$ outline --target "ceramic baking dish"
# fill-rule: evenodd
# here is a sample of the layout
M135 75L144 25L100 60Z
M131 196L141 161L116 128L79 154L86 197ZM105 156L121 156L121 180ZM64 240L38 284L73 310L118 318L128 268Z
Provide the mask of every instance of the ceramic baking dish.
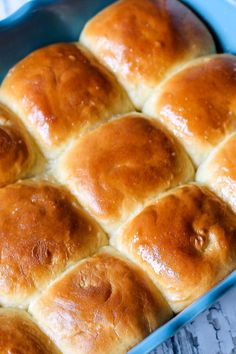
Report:
M76 41L83 26L87 20L100 10L113 1L109 0L31 0L8 18L0 21L0 81L2 79L10 67L30 52L35 49L50 43L66 41ZM215 37L218 46L218 50L236 54L236 0L185 0L184 2L194 10L210 28ZM236 271L235 271L210 291L164 325L155 331L129 352L131 354L141 354L148 353L169 337L173 335L178 329L192 319L220 297L224 293L236 285Z

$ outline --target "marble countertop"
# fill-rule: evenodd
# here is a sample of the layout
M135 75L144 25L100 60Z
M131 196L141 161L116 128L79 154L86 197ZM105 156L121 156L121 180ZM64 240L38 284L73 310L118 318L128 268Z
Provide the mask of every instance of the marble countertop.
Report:
M4 18L19 8L20 6L30 0L0 0L0 20Z
M171 338L165 342L155 350L149 354L236 354L236 288L233 288L228 292L218 301L212 305L205 311L188 324L181 329Z
M191 322L178 331L175 335L149 354L236 354L236 288L226 293L222 298ZM0 0L0 19L4 17L16 9L28 0Z

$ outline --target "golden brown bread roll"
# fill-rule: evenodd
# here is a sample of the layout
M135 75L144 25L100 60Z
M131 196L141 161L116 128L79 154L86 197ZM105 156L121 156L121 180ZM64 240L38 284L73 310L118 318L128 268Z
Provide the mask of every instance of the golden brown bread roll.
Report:
M27 133L23 130L13 113L11 112L5 107L0 103L0 187L13 182L20 178L24 177L30 173L37 159L38 152L36 148L29 138Z
M63 157L54 172L59 180L66 184L77 197L80 202L103 226L107 230L111 232L145 204L159 193L174 186L187 181L193 177L193 167L187 156L179 145L157 122L137 113L133 113L112 121L98 128L78 141Z
M55 346L51 341L37 326L31 319L29 315L23 311L18 310L14 309L6 309L0 308L0 353L3 354L60 354L59 350L57 350Z
M217 194L230 205L234 212L236 212L236 134L234 133L228 138L224 141L212 151L207 160L202 163L199 168L196 175L196 180L204 184L205 184Z
M204 187L193 184L166 191L194 179L194 168L188 154L197 166L210 153L207 160L198 170L197 178L213 189L236 210L236 174L233 154L236 134L225 140L236 128L236 57L229 55L216 55L198 58L215 52L214 42L207 29L188 8L176 0L120 0L103 11L87 23L81 35L81 43L58 43L36 50L10 69L0 89L0 199L0 306L28 308L34 319L21 310L0 309L0 354L123 354L172 317L171 307L177 313L204 293L236 267L236 216L225 202ZM101 248L109 242L107 236L91 217L98 221L111 236L109 243L123 252L123 256L111 247ZM130 97L137 109L143 109L144 114L135 112ZM78 205L78 200L88 213Z
M164 1L160 0L123 0L115 3L98 14L87 23L81 35L80 40L83 44L91 50L96 57L110 69L112 70L126 89L136 107L140 109L152 91L161 81L186 62L191 59L211 53L215 51L213 40L207 29L193 13L181 3L175 0L168 0Z
M30 311L37 320L40 326L65 354L123 354L159 326L171 317L171 310L160 293L142 271L128 261L124 259L110 248L107 248L101 252L77 265L58 280L41 295L30 307Z
M37 50L29 55L10 70L2 85L1 92L2 100L17 113L36 140L47 157L54 158L65 146L75 136L95 125L106 120L116 113L123 113L132 110L132 106L126 94L113 76L104 68L86 51L78 44L70 44L55 44Z
M0 304L7 306L15 306L26 307L31 299L46 286L66 268L80 259L94 253L98 248L106 243L106 236L84 212L79 209L73 198L65 189L46 182L39 182L27 181L8 186L0 190L0 249L1 253L0 274Z
M217 145L226 135L236 129L236 57L231 55L216 55L200 59L191 63L187 67L165 82L159 88L145 105L144 112L158 118L179 139L192 158L196 165L199 165L209 153L213 147Z
M236 264L236 215L227 208L226 204L207 189L196 185L187 185L171 191L151 205L147 207L129 223L125 227L111 242L146 271L160 289L175 312L179 312L203 294L235 268Z

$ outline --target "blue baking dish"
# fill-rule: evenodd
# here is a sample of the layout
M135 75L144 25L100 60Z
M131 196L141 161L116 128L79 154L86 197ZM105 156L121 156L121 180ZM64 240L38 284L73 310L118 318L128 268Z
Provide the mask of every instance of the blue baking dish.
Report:
M2 79L10 67L30 52L35 49L50 43L66 41L74 41L78 39L81 30L87 20L100 10L113 1L110 0L31 0L6 19L0 21L0 81ZM236 55L236 0L182 0L208 25L215 37L219 51L229 52ZM219 284L175 317L160 328L155 331L129 352L131 354L141 354L148 353L176 332L180 327L184 325L205 309L227 291L236 285L236 270Z

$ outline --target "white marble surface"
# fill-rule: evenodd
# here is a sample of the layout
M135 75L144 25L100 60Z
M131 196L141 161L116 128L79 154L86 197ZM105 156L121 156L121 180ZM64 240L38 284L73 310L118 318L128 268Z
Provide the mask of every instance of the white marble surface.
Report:
M176 333L177 334L164 343L151 353L149 354L236 354L236 289L232 289L221 299L200 315L194 320ZM28 0L0 0L0 20L8 14L12 12Z
M30 0L0 0L0 20L4 18L8 15L10 14L19 8L20 6Z
M236 354L236 287L228 292L218 301L201 314L194 320L178 331L172 338L168 340L151 353L149 354Z

